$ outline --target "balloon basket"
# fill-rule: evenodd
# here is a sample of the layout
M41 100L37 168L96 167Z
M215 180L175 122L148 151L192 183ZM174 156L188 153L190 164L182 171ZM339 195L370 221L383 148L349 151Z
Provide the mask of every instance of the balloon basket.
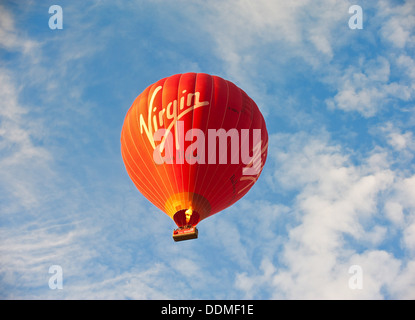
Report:
M184 227L180 227L182 228L175 229L173 232L173 238L176 242L185 240L196 239L198 238L198 229L195 227L188 227L190 228Z

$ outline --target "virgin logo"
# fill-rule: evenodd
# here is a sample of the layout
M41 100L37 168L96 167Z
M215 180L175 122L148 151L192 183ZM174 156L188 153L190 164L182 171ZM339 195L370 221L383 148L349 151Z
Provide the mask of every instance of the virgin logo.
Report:
M200 97L200 92L188 93L186 101L185 100L186 89L182 93L183 95L180 99L179 113L178 110L178 101L174 100L168 104L166 108L163 108L156 114L157 107L153 107L155 97L162 88L162 86L158 86L154 91L151 97L148 107L148 113L147 124L141 113L140 116L140 129L142 135L144 130L149 141L154 150L156 148L154 140L154 134L158 129L160 127L164 125L164 114L168 120L172 120L165 130L169 133L174 128L175 132L177 133L177 121L185 115L195 109L204 106L209 105L209 101L199 101ZM178 145L177 135L176 133L176 145ZM194 97L194 105L191 104ZM164 144L164 140L160 143Z

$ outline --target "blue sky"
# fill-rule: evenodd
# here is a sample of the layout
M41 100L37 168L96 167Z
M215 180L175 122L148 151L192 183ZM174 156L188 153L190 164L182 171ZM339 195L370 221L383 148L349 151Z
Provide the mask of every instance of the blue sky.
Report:
M5 299L415 299L415 294L415 57L415 5L413 1L307 1L246 0L210 1L3 1L0 6L0 298ZM247 195L231 207L199 224L199 239L178 243L172 240L173 222L144 198L129 179L120 155L120 134L124 116L134 100L147 86L164 77L183 72L202 72L220 76L237 84L255 100L265 117L270 140L268 159L261 177ZM63 29L51 30L48 26L50 5L59 4L63 10ZM363 29L349 29L349 6L360 5L363 11ZM52 290L48 284L52 264L63 267L63 288ZM362 287L354 290L349 284L354 275L348 271L355 265L360 266Z

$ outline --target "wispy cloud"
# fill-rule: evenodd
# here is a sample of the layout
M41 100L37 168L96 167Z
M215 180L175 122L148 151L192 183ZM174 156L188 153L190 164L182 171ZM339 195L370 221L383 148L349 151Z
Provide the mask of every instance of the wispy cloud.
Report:
M367 61L363 58L355 65L348 67L343 74L338 80L338 91L334 97L326 101L329 108L338 108L347 111L356 111L367 117L372 117L378 112L385 111L384 108L396 104L397 99L406 102L413 98L415 92L412 82L400 82L390 80L391 72L391 66L388 60L383 57L377 57L376 59ZM411 63L408 59L405 63ZM394 65L395 69L400 67Z
M2 5L0 7L0 47L8 50L15 51L23 52L25 55L29 54L38 46L37 42L30 39L22 39L19 35L18 28L16 28L15 22L13 17L11 13Z
M36 144L35 141L41 134L41 129L34 120L28 121L27 113L29 112L27 106L23 105L19 98L20 92L19 84L15 80L13 72L4 66L0 70L0 115L1 119L0 136L0 152L1 156L0 165L1 187L3 190L3 195L11 196L15 203L19 203L27 208L36 203L36 194L38 191L37 181L40 177L39 174L41 170L45 176L50 176L52 172L48 169L51 159L50 153L44 148ZM1 14L6 17L8 22L6 26L2 25L1 31L5 38L13 37L15 30L12 23L9 21L11 18L5 9ZM30 54L26 51L24 42L35 43L31 41L23 40L16 43L11 43L0 39L1 43L5 44L8 49L21 51L23 55Z

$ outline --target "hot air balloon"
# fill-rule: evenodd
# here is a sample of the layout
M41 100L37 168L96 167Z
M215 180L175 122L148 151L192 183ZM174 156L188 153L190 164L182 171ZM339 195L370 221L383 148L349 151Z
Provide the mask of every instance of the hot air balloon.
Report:
M172 238L176 241L197 238L198 232L196 225L201 221L227 208L244 196L259 178L267 157L268 135L264 118L254 101L241 89L231 82L217 76L200 73L184 73L164 78L146 88L135 100L126 115L121 132L121 153L128 175L142 194L175 222L178 228L174 230Z

